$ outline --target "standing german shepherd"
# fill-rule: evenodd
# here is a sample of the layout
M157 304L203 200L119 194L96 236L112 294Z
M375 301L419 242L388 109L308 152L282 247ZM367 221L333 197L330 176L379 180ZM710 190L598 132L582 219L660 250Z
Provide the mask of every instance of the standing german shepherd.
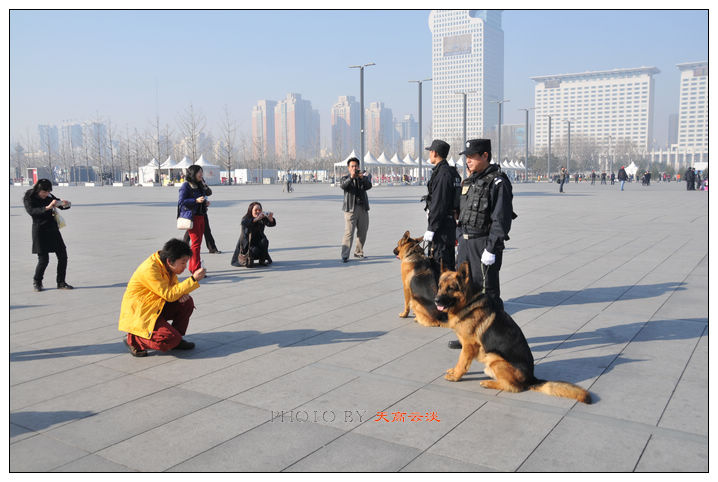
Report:
M405 318L409 316L410 308L414 310L417 322L425 326L441 326L446 320L446 314L439 311L434 301L437 291L436 279L429 259L425 254L420 244L424 238L411 238L408 230L398 242L393 252L401 261L401 273L404 296L404 310L398 317Z
M468 370L474 358L485 364L484 373L493 379L479 382L483 387L514 392L520 392L529 389L550 395L575 399L584 403L591 403L590 393L578 386L567 382L538 380L534 375L534 360L527 342L520 328L509 314L497 307L496 302L488 295L474 292L468 262L463 262L458 271L442 271L435 300L438 309L448 313L448 326L454 330L462 346L458 362L455 367L446 371L445 379L458 382Z

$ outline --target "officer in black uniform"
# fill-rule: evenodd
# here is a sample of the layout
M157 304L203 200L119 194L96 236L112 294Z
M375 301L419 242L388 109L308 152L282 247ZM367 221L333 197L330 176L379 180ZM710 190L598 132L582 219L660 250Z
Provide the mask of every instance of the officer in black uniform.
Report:
M501 267L504 242L508 240L512 221L516 216L513 212L512 203L512 186L506 174L502 172L497 164L491 164L491 144L489 139L474 139L466 142L466 149L459 154L466 155L467 167L471 174L463 181L461 189L459 223L462 235L459 241L457 264L461 265L464 261L468 261L471 269L472 282L479 291L485 290L487 294L495 298L502 310L504 305L500 298L499 271ZM450 341L449 346L456 349L461 347L459 341Z
M427 185L428 193L425 198L428 215L428 223L427 230L424 234L424 240L430 244L430 253L437 281L440 274L440 267L442 263L445 269L455 270L456 220L459 204L459 194L461 186L461 178L455 167L449 165L446 159L450 149L450 145L442 140L434 140L430 146L425 148L429 153L429 160L434 166L431 177Z

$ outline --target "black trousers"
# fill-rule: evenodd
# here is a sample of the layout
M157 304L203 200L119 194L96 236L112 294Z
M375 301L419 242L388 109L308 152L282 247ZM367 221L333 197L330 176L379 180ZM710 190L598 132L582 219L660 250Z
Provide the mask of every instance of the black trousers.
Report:
M476 290L480 291L485 288L486 293L494 298L500 305L503 309L503 303L500 297L499 272L502 265L503 249L496 249L494 254L496 258L495 263L489 266L481 264L481 256L486 246L487 237L482 237L470 239L464 239L463 237L459 239L459 246L457 260L459 266L464 262L468 262L470 267L472 282Z
M268 261L270 257L268 253L268 247L269 243L268 239L265 237L260 240L259 245L254 244L250 244L247 255L252 260ZM230 261L230 263L237 263L239 255L241 252L241 236L237 243L234 252Z
M206 245L209 251L217 251L217 249L214 238L213 238L209 224L208 216L206 213L204 214L205 226L203 235L206 243ZM186 230L183 240L186 244L190 245L190 239L189 232L190 231Z
M456 269L456 226L448 226L450 227L440 229L435 233L431 244L430 255L432 261L432 265L437 283L440 276L442 263L444 268L453 271Z
M57 283L64 283L65 281L68 257L65 247L61 247L55 252L58 262L56 280ZM49 263L49 253L44 253L42 254L38 254L38 261L33 278L35 284L42 284L44 273Z

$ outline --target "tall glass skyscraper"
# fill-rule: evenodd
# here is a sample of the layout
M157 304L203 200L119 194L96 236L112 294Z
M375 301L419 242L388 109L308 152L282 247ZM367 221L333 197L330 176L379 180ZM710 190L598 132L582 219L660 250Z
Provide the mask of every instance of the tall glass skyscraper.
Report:
M457 93L471 91L467 96L467 138L487 137L491 132L495 132L498 124L498 105L492 101L503 100L504 84L504 35L501 25L501 10L433 10L429 16L429 26L432 33L432 75L433 137L445 140L452 145L452 153L457 154L463 149L463 96Z

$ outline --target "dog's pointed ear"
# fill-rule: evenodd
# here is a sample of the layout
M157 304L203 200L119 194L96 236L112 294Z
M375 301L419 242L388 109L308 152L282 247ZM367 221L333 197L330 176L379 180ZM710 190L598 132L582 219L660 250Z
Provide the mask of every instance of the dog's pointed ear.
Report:
M471 272L469 264L466 260L461 265L459 269L459 277L463 282L464 286L469 286L471 283Z
M403 236L402 239L408 239L410 237L410 233L407 229L407 232L406 230Z

